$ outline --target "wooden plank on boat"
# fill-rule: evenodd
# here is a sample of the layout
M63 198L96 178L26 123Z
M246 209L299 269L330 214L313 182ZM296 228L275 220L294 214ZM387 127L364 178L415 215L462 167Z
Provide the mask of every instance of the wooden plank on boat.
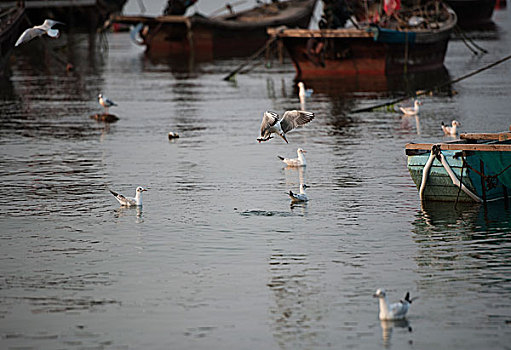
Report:
M495 140L502 141L511 140L511 132L504 132L500 133L468 133L460 134L460 138L462 139L473 140Z
M131 24L146 23L150 22L171 23L185 23L190 22L190 18L185 16L175 16L171 15L167 16L152 17L144 16L121 16L117 15L111 17L112 22L116 23Z
M408 150L430 150L435 145L439 146L441 150L448 150L471 151L492 151L507 152L511 152L511 144L472 144L454 143L450 144L442 143L437 144L431 143L409 143L411 144L406 144L405 148Z
M374 37L374 33L354 28L344 29L323 29L319 30L299 29L288 29L282 30L278 28L268 28L266 32L270 35L281 37L294 37L317 38L340 38L344 37L348 38L357 37L365 37L370 38Z

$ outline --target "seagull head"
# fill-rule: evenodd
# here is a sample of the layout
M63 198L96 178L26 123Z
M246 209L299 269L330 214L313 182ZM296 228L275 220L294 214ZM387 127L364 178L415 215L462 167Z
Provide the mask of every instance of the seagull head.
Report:
M301 187L304 189L311 187L305 184L301 184Z
M138 188L137 186L136 192L139 193L146 191L148 190L140 186Z
M385 290L380 288L376 290L376 291L373 295L373 297L378 298L385 298L386 294Z
M455 126L461 126L461 123L456 120L453 120L452 123L453 128Z
M99 100L100 99L104 96L100 93L99 95L98 95Z
M300 148L298 148L297 151L299 153L307 153L307 151Z

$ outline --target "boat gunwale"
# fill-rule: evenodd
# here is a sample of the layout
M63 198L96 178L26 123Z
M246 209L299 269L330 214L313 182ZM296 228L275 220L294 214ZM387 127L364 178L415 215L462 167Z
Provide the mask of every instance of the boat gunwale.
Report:
M268 28L267 33L270 35L274 35L280 38L345 38L343 37L364 38L369 37L374 38L375 36L374 32L368 29L373 28L378 28L380 27L367 26L363 28L349 28L327 29L292 29ZM410 30L394 30L399 33L415 33L416 37L416 42L428 42L433 41L429 38L444 34L449 35L457 23L457 16L452 9L448 8L447 11L450 15L448 20L446 20L440 28L433 28ZM434 41L439 40L435 38Z
M158 25L161 24L179 24L183 23L190 27L197 25L206 25L212 27L238 30L243 29L251 30L258 29L265 29L271 26L278 26L288 22L290 18L300 18L312 12L318 0L307 0L296 4L298 6L291 6L279 12L274 16L265 16L265 19L260 21L240 21L225 19L221 16L217 17L197 16L198 15L187 16L165 15L153 17L151 16L112 16L110 21L118 23L135 24L141 23ZM256 9L252 8L245 11L240 11L236 16L242 16L255 10ZM289 12L286 16L286 11Z

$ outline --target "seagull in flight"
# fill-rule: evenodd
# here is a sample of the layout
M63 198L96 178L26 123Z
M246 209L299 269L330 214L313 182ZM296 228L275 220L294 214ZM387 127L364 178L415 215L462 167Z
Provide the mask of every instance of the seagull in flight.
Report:
M400 107L400 109L403 113L404 115L408 116L417 115L419 112L419 106L422 105L422 102L417 99L415 99L414 102L414 107Z
M121 205L130 207L131 206L142 206L142 192L147 191L145 188L139 186L139 187L136 188L136 194L134 198L130 197L126 197L123 195L118 193L111 190L110 191Z
M442 125L441 126L444 133L446 135L456 136L457 132L457 127L462 125L458 122L459 121L453 120L451 124L453 126L446 126L442 121Z
M53 38L58 38L59 34L59 29L52 29L53 26L57 24L64 24L64 23L50 19L46 19L42 25L37 25L31 28L26 29L20 36L15 44L15 47L23 43L31 40L36 37L41 36L45 34Z
M105 112L108 113L108 111L109 107L114 106L118 106L115 102L111 100L107 97L101 94L98 95L99 104L105 108Z
M308 198L306 194L305 189L309 187L305 184L300 184L300 191L299 193L295 193L290 190L288 194L290 196L291 200L292 203L305 202L309 201L308 200Z
M258 142L267 141L272 138L270 134L275 133L284 139L286 143L288 143L285 134L297 127L302 126L315 118L314 113L300 110L289 110L291 111L286 111L281 119L279 119L279 115L275 112L269 111L264 112L261 127L261 137L257 139Z
M384 289L378 289L372 297L379 298L379 320L401 320L405 318L408 311L410 305L413 299L410 299L409 291L406 294L404 300L400 300L399 302L395 303L389 305L387 300L386 293Z
M306 165L306 161L304 156L305 155L303 154L308 152L304 150L298 147L297 152L298 157L296 158L285 158L280 156L276 156L286 164L291 167L305 167Z

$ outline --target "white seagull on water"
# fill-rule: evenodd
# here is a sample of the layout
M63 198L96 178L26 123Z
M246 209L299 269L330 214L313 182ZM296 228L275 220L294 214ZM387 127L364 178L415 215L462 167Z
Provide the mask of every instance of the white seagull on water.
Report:
M400 109L403 113L405 115L409 115L409 116L413 115L417 115L419 112L419 106L423 103L418 100L416 98L414 101L414 107L400 107Z
M461 126L461 125L458 121L454 120L453 120L451 124L453 126L446 126L442 121L442 125L441 126L444 133L446 135L456 136L457 132L457 126Z
M395 303L389 305L387 300L386 293L384 289L378 289L373 296L374 297L379 298L379 320L400 320L405 318L412 300L410 297L409 292L406 293L404 300L400 300L399 302Z
M126 197L123 195L115 192L111 190L110 191L121 205L130 207L131 206L142 206L142 192L147 191L145 188L139 186L139 187L136 188L136 194L134 198L130 197Z
M51 28L57 24L64 24L64 23L50 19L46 19L42 25L37 25L31 28L26 29L20 36L15 44L15 47L23 43L31 40L36 37L46 34L50 37L54 38L58 38L59 34L59 30Z
M291 199L291 202L294 203L303 202L307 202L308 200L305 190L308 186L305 184L300 184L300 191L299 193L295 193L290 190L288 194Z
M102 95L103 94L99 94L98 97L99 104L105 108L105 112L108 113L108 108L112 106L118 106L115 102L111 100L107 97Z
M276 133L284 139L288 144L285 134L295 128L303 125L314 119L314 113L300 110L293 110L289 111L286 111L281 119L279 119L279 115L275 112L269 111L264 112L261 127L261 137L256 140L260 142L267 141L272 138L270 134Z
M278 155L277 157L290 167L302 167L306 166L306 162L304 154L308 152L298 147L297 152L298 157L296 158L285 158Z

